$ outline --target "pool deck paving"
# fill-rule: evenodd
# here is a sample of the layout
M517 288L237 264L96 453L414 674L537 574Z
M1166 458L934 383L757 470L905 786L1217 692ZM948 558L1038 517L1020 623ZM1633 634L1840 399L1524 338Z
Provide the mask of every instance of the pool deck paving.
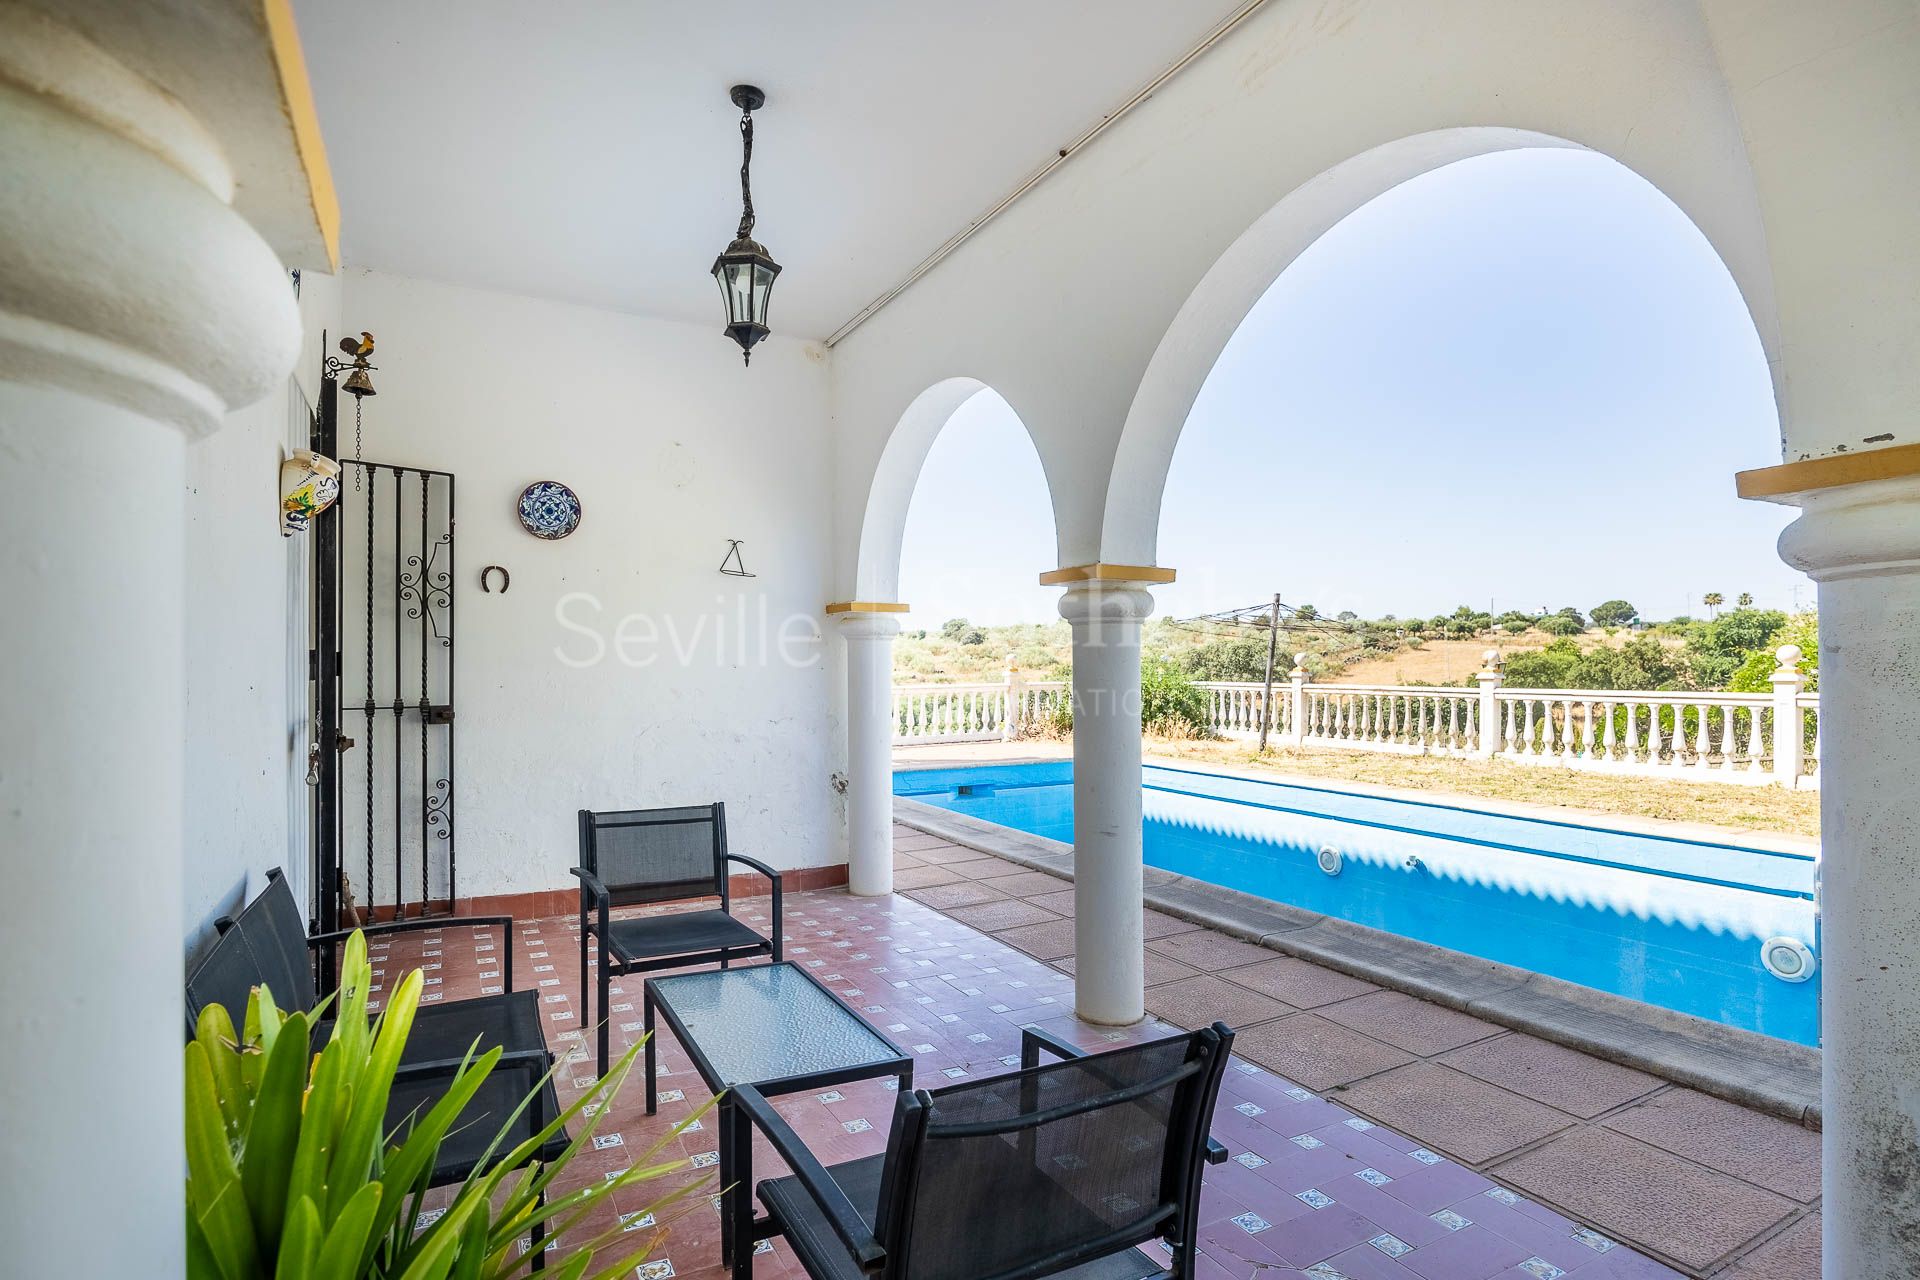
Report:
M1737 1280L1806 1280L1819 1275L1820 1135L1810 1128L1247 941L1148 908L1144 913L1148 1020L1189 1028L1219 1019L1236 1028L1236 1057L1268 1074L1235 1076L1239 1099L1224 1099L1217 1132L1258 1182L1222 1170L1220 1193L1243 1201L1262 1227L1248 1234L1228 1216L1209 1225L1208 1254L1231 1274L1425 1278L1686 1275ZM896 891L1061 972L1073 970L1073 905L1070 883L906 825L895 826ZM1315 1211L1297 1196L1332 1185L1336 1204ZM1341 1156L1365 1157L1363 1185L1347 1188L1358 1172ZM1364 1224L1398 1241L1371 1245Z

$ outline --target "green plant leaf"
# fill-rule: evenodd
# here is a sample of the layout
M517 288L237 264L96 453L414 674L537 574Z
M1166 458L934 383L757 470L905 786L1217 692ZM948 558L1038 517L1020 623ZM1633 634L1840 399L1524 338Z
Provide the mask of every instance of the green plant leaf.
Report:
M228 1183L207 1202L199 1217L199 1226L208 1249L223 1274L231 1280L247 1280L259 1273L260 1260L250 1215L244 1200L244 1196L237 1179Z
M238 1142L243 1135L249 1112L249 1099L239 1061L240 1045L227 1010L216 1003L203 1008L197 1021L195 1039L206 1051L223 1119L230 1141Z
M317 1265L322 1242L322 1227L317 1206L311 1198L302 1196L292 1202L278 1248L274 1280L311 1280Z
M340 1120L339 1113L345 1090L342 1078L345 1056L342 1046L330 1043L322 1049L315 1062L299 1123L299 1133L293 1161L288 1177L288 1196L293 1202L303 1197L312 1201L316 1209L327 1198L327 1180Z
M329 1223L338 1218L348 1198L362 1185L375 1165L377 1149L383 1138L383 1123L392 1083L410 1029L422 986L422 974L417 970L407 973L388 1007L364 1069L353 1083L349 1110L329 1171L329 1200L323 1215ZM342 1001L342 1018L336 1028L353 1019L354 1000ZM349 1038L348 1062L356 1061Z
M302 1125L302 1105L308 1065L308 1027L304 1014L294 1013L284 1020L269 1058L247 1132L241 1179L263 1256L277 1255L286 1216L291 1172Z
M361 1261L366 1249L373 1220L384 1190L379 1183L364 1183L348 1200L329 1227L313 1272L313 1280L362 1280L370 1275L363 1267Z

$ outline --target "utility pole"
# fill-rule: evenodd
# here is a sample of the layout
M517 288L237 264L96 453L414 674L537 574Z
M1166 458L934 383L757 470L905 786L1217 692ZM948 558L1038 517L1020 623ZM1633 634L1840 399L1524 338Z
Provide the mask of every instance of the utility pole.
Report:
M1259 750L1262 755L1267 749L1271 715L1274 671L1281 600L1280 594L1276 593L1273 597L1269 623L1269 645L1266 659Z

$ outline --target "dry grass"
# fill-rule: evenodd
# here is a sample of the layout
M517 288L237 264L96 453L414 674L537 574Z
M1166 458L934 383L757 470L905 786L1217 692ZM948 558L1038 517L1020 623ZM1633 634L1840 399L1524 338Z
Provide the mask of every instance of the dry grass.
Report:
M1588 816L1618 815L1709 824L1728 828L1816 838L1821 834L1818 792L1608 776L1501 762L1321 749L1303 751L1276 749L1259 756L1250 745L1230 742L1153 741L1147 749L1156 756L1217 763L1303 777L1353 782L1581 810Z

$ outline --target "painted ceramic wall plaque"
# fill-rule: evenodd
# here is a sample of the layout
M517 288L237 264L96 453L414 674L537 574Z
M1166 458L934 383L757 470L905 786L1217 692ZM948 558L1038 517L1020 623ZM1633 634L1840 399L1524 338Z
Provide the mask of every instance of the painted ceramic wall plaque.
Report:
M576 530L582 517L582 506L576 494L566 485L552 481L540 481L528 486L518 498L518 512L521 522L528 532L543 540L556 540L566 537Z

